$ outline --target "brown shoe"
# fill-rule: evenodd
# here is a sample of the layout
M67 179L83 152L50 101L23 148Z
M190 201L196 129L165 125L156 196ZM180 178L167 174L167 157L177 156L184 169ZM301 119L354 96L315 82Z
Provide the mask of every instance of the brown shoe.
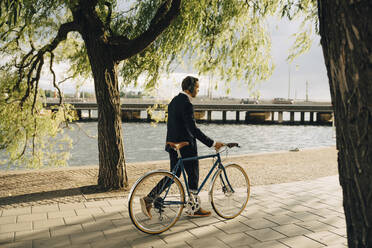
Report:
M146 196L140 199L140 203L143 214L150 218L151 220L152 216L150 211L152 207L152 202L150 198Z
M198 208L200 209L193 214L194 215L188 214L189 216L198 217L207 217L211 215L211 212L203 209L202 208Z

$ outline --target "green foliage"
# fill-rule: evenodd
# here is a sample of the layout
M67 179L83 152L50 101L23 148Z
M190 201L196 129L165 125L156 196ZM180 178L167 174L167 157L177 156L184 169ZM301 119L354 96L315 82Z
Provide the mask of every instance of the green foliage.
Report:
M62 106L51 109L45 109L43 105L43 95L38 95L35 104L33 101L34 94L21 105L20 103L26 89L22 85L18 91L10 91L16 78L1 70L0 77L0 150L5 151L6 157L1 159L0 164L4 164L28 168L38 168L44 166L59 166L66 165L66 162L69 157L69 150L72 144L70 139L64 136L62 126L66 121L70 121L74 118L70 106Z
M271 74L273 67L270 57L270 40L265 30L264 16L274 14L275 8L273 2L271 8L268 1L258 1L255 8L241 1L208 1L190 0L183 2L181 14L173 23L154 43L141 53L123 62L121 73L125 83L136 83L140 75L146 75L147 89L153 89L157 83L160 72L170 72L179 64L183 64L191 62L199 74L213 74L229 83L234 80L242 79L248 84L267 79ZM154 14L153 6L144 5L143 1L139 1L134 4L129 20L139 15L142 25L147 26ZM126 33L130 36L137 33L137 22L130 27L131 21L127 21L119 30ZM149 1L148 5L155 4L159 1ZM267 2L265 10L259 8Z

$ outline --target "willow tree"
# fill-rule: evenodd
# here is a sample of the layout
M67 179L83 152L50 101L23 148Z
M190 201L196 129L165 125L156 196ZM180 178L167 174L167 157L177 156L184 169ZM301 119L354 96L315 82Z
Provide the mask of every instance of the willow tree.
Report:
M270 41L264 30L264 16L275 12L275 6L269 1L248 2L229 0L212 1L208 0L146 0L128 1L127 5L117 6L116 0L3 0L0 5L1 14L0 25L1 33L0 50L6 62L2 66L0 102L4 119L0 119L1 132L1 147L10 153L12 161L24 157L37 157L27 162L43 164L42 155L50 150L46 145L38 146L38 142L42 142L45 135L55 135L64 120L71 117L61 97L58 111L50 112L43 110L42 99L38 86L43 74L52 74L50 82L59 92L58 83L71 77L91 74L94 81L95 91L98 107L98 134L99 168L98 184L107 190L127 187L127 178L124 153L119 92L119 75L125 84L136 83L139 75L146 75L146 89L155 88L160 74L168 73L185 60L193 62L193 66L201 73L214 72L226 81L241 79L248 83L263 80L271 74L270 51ZM69 63L71 70L62 78L58 78L55 65L62 62ZM12 123L18 123L17 128L13 128Z

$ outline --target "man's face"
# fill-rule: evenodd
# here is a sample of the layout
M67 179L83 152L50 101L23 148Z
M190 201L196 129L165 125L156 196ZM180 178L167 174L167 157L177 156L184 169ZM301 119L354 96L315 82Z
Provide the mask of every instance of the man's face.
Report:
M194 97L196 97L197 93L198 95L199 89L199 83L197 80L195 84L194 90L195 91L191 92L191 96Z

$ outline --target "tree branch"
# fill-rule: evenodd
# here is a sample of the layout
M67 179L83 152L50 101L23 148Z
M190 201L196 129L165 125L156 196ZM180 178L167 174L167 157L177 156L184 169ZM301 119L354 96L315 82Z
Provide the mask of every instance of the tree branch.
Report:
M159 8L156 13L153 19L151 20L149 28L135 39L129 40L125 36L114 37L109 41L112 46L115 61L120 61L128 58L142 51L150 45L162 32L168 28L173 20L179 15L180 11L181 0L166 0Z
M27 73L27 89L25 94L22 98L20 104L22 108L24 103L29 96L32 89L34 89L34 93L35 92L33 101L32 110L33 110L36 102L38 86L38 81L39 83L42 68L44 64L44 57L47 52L51 53L58 45L62 41L66 39L69 32L78 30L78 26L73 22L68 22L70 23L65 23L61 25L56 36L51 43L46 45L39 50L36 54L32 56L28 63L26 63L27 58L30 57L35 49L31 41L31 51L23 58L19 67L19 79L16 84L15 89L19 88L19 85L23 78L23 71L27 70L28 66L30 68ZM51 56L51 60L53 60L53 56Z

